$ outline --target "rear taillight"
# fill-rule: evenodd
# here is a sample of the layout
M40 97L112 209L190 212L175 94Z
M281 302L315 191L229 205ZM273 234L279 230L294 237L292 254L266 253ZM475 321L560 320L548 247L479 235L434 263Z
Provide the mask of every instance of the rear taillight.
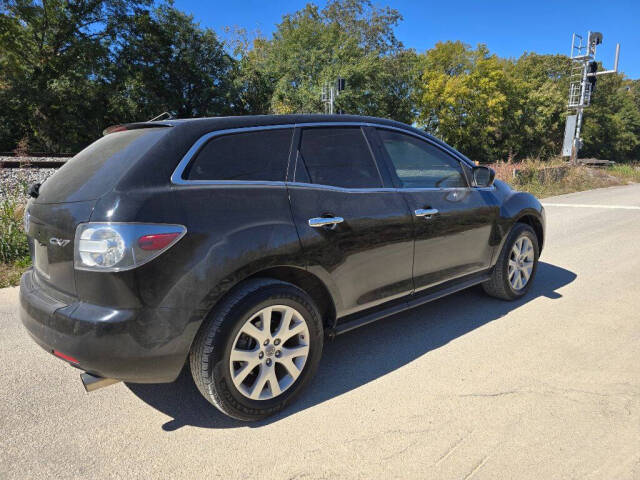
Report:
M75 238L75 257L74 264L76 269L96 271L120 271L133 269L148 262L162 253L179 241L186 232L186 228L181 225L157 224L122 223L103 223L91 222L78 225Z

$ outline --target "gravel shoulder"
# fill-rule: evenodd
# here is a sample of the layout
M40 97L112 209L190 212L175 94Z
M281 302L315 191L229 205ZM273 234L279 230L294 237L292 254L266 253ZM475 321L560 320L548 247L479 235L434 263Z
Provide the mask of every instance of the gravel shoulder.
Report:
M6 195L17 196L25 200L27 199L25 192L24 194L25 186L34 183L42 183L55 172L58 168L41 168L37 169L29 168L0 168L0 199ZM40 162L58 162L62 158L46 157L12 157L0 156L0 163L4 161L26 160L36 160Z

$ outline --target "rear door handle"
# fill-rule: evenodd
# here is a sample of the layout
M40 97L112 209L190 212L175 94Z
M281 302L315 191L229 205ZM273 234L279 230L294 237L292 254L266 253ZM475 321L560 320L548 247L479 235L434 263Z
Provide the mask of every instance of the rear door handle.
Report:
M436 209L418 209L414 212L417 217L425 217L429 218L433 215L438 214L438 210Z
M308 220L309 226L315 228L334 225L341 223L345 220L341 217L316 217Z

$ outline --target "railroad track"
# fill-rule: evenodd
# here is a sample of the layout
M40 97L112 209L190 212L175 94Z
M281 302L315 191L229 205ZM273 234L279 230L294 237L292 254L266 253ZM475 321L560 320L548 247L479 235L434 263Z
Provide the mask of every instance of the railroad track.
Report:
M35 169L52 168L58 168L65 164L66 160L29 161L23 160L0 160L0 168L31 168Z
M0 153L0 168L13 169L39 169L58 168L65 164L73 155L68 154L32 154L28 156L15 156L14 154L4 153Z

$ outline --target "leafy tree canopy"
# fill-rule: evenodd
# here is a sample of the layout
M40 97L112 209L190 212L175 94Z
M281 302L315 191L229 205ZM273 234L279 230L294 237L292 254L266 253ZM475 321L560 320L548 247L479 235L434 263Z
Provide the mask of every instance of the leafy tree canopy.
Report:
M270 38L257 34L251 41L243 31L223 43L213 30L201 27L194 19L163 0L0 0L0 152L24 147L31 151L75 152L94 141L109 124L146 120L166 111L178 117L249 114L323 112L322 88L344 77L347 87L336 99L336 108L344 112L391 118L421 127L446 141L477 161L532 157L546 158L559 154L563 136L571 61L567 56L526 53L517 59L503 59L491 53L486 45L470 46L458 41L445 41L422 53L404 47L394 32L402 17L396 9L376 6L371 0L330 0L323 9L312 2L296 12L285 14ZM640 82L620 75L599 76L591 107L585 110L583 155L619 161L640 160Z

